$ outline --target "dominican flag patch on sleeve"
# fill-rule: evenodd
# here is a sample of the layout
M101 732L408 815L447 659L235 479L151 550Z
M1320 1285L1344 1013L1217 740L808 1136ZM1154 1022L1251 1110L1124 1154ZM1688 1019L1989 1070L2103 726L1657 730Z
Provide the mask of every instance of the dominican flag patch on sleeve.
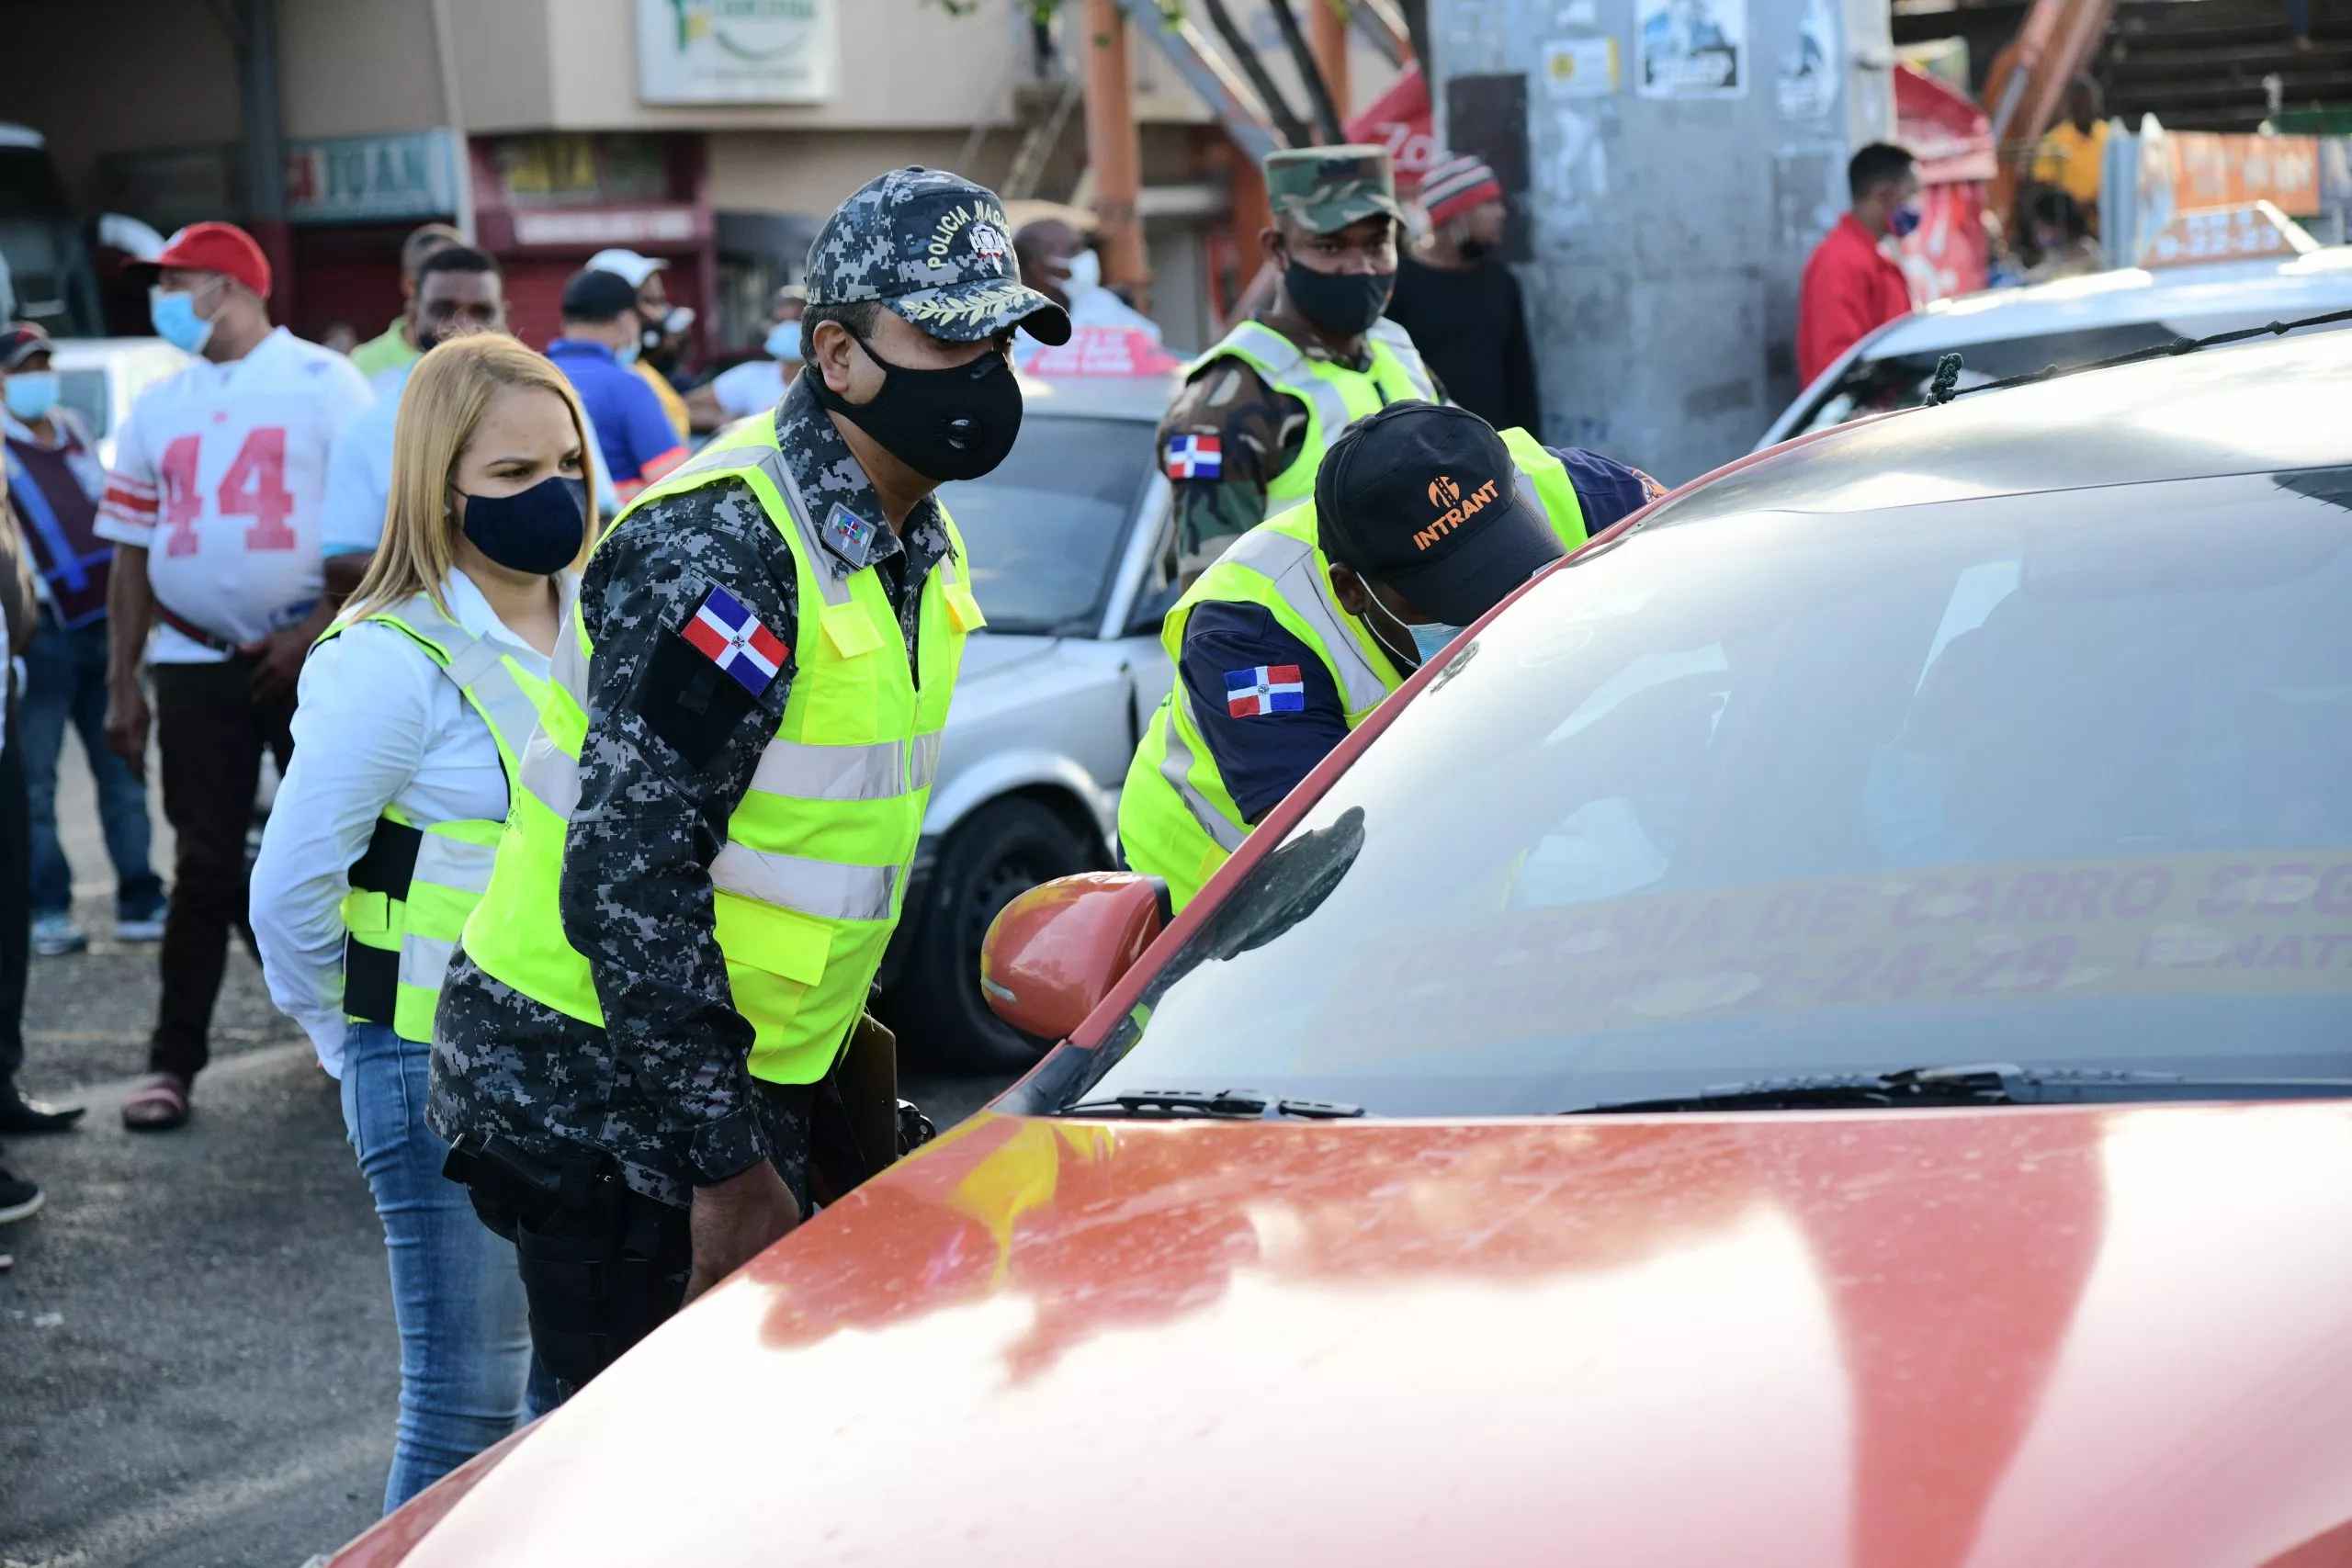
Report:
M1174 435L1168 440L1166 451L1166 472L1170 480L1199 479L1216 479L1221 477L1221 442L1216 435Z
M1305 694L1299 665L1281 665L1227 671L1226 683L1229 716L1236 717L1260 716L1275 713L1305 711Z
M755 615L723 588L714 586L683 629L684 638L754 696L762 694L779 674L789 659L788 649Z

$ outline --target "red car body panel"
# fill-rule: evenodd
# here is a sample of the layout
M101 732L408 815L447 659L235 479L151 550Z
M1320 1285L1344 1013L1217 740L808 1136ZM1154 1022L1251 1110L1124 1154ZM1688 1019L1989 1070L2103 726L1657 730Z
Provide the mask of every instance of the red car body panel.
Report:
M1125 1564L1435 1562L2316 1568L2352 1557L2352 1103L2311 1103L1418 1122L1102 1122L983 1114L857 1192L686 1311L481 1474L401 1561L409 1568L785 1563Z

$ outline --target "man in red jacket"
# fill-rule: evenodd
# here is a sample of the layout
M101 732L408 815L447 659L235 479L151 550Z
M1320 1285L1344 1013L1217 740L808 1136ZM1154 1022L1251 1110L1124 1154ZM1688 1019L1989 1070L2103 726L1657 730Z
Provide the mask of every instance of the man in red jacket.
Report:
M1921 184L1911 154L1898 146L1875 142L1858 151L1848 166L1851 209L1820 243L1806 264L1801 289L1797 337L1797 364L1800 381L1808 385L1852 344L1883 324L1912 310L1913 303L1905 273L1883 245L1889 236L1898 241L1917 228L1920 216L1917 199Z

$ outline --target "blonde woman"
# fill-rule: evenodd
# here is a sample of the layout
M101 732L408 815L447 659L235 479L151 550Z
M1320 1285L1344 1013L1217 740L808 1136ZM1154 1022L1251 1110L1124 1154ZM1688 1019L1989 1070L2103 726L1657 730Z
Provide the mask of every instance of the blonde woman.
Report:
M397 1447L385 1497L388 1511L512 1429L523 1414L531 1346L513 1247L476 1219L465 1189L441 1175L447 1149L424 1121L433 1012L450 951L483 886L547 681L571 567L584 552L594 509L583 466L587 426L571 386L548 361L504 335L478 334L435 346L409 379L398 412L390 501L382 543L350 605L311 653L301 677L292 765L277 795L254 877L251 916L273 1001L305 1027L326 1070L340 1079L345 1124L385 1229L401 1347L401 1396Z

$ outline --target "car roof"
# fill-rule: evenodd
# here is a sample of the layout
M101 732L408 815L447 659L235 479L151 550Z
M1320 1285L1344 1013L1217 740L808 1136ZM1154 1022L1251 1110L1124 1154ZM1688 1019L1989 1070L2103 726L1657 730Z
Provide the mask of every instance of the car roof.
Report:
M1024 417L1093 417L1159 422L1182 382L1181 371L1163 375L1039 378L1026 375L1020 377L1024 400Z
M2021 288L1985 291L1938 301L1887 326L1866 342L1857 358L1869 361L2086 329L2225 315L2282 320L2352 307L2352 244L2315 250L2284 262L2242 262L2155 270L2124 267Z
M2352 334L2319 333L2223 352L2206 351L2075 375L1857 422L1768 450L1660 503L1647 521L1661 524L1762 510L1837 513L1993 495L2352 465L2352 426L2341 415L2352 381Z

